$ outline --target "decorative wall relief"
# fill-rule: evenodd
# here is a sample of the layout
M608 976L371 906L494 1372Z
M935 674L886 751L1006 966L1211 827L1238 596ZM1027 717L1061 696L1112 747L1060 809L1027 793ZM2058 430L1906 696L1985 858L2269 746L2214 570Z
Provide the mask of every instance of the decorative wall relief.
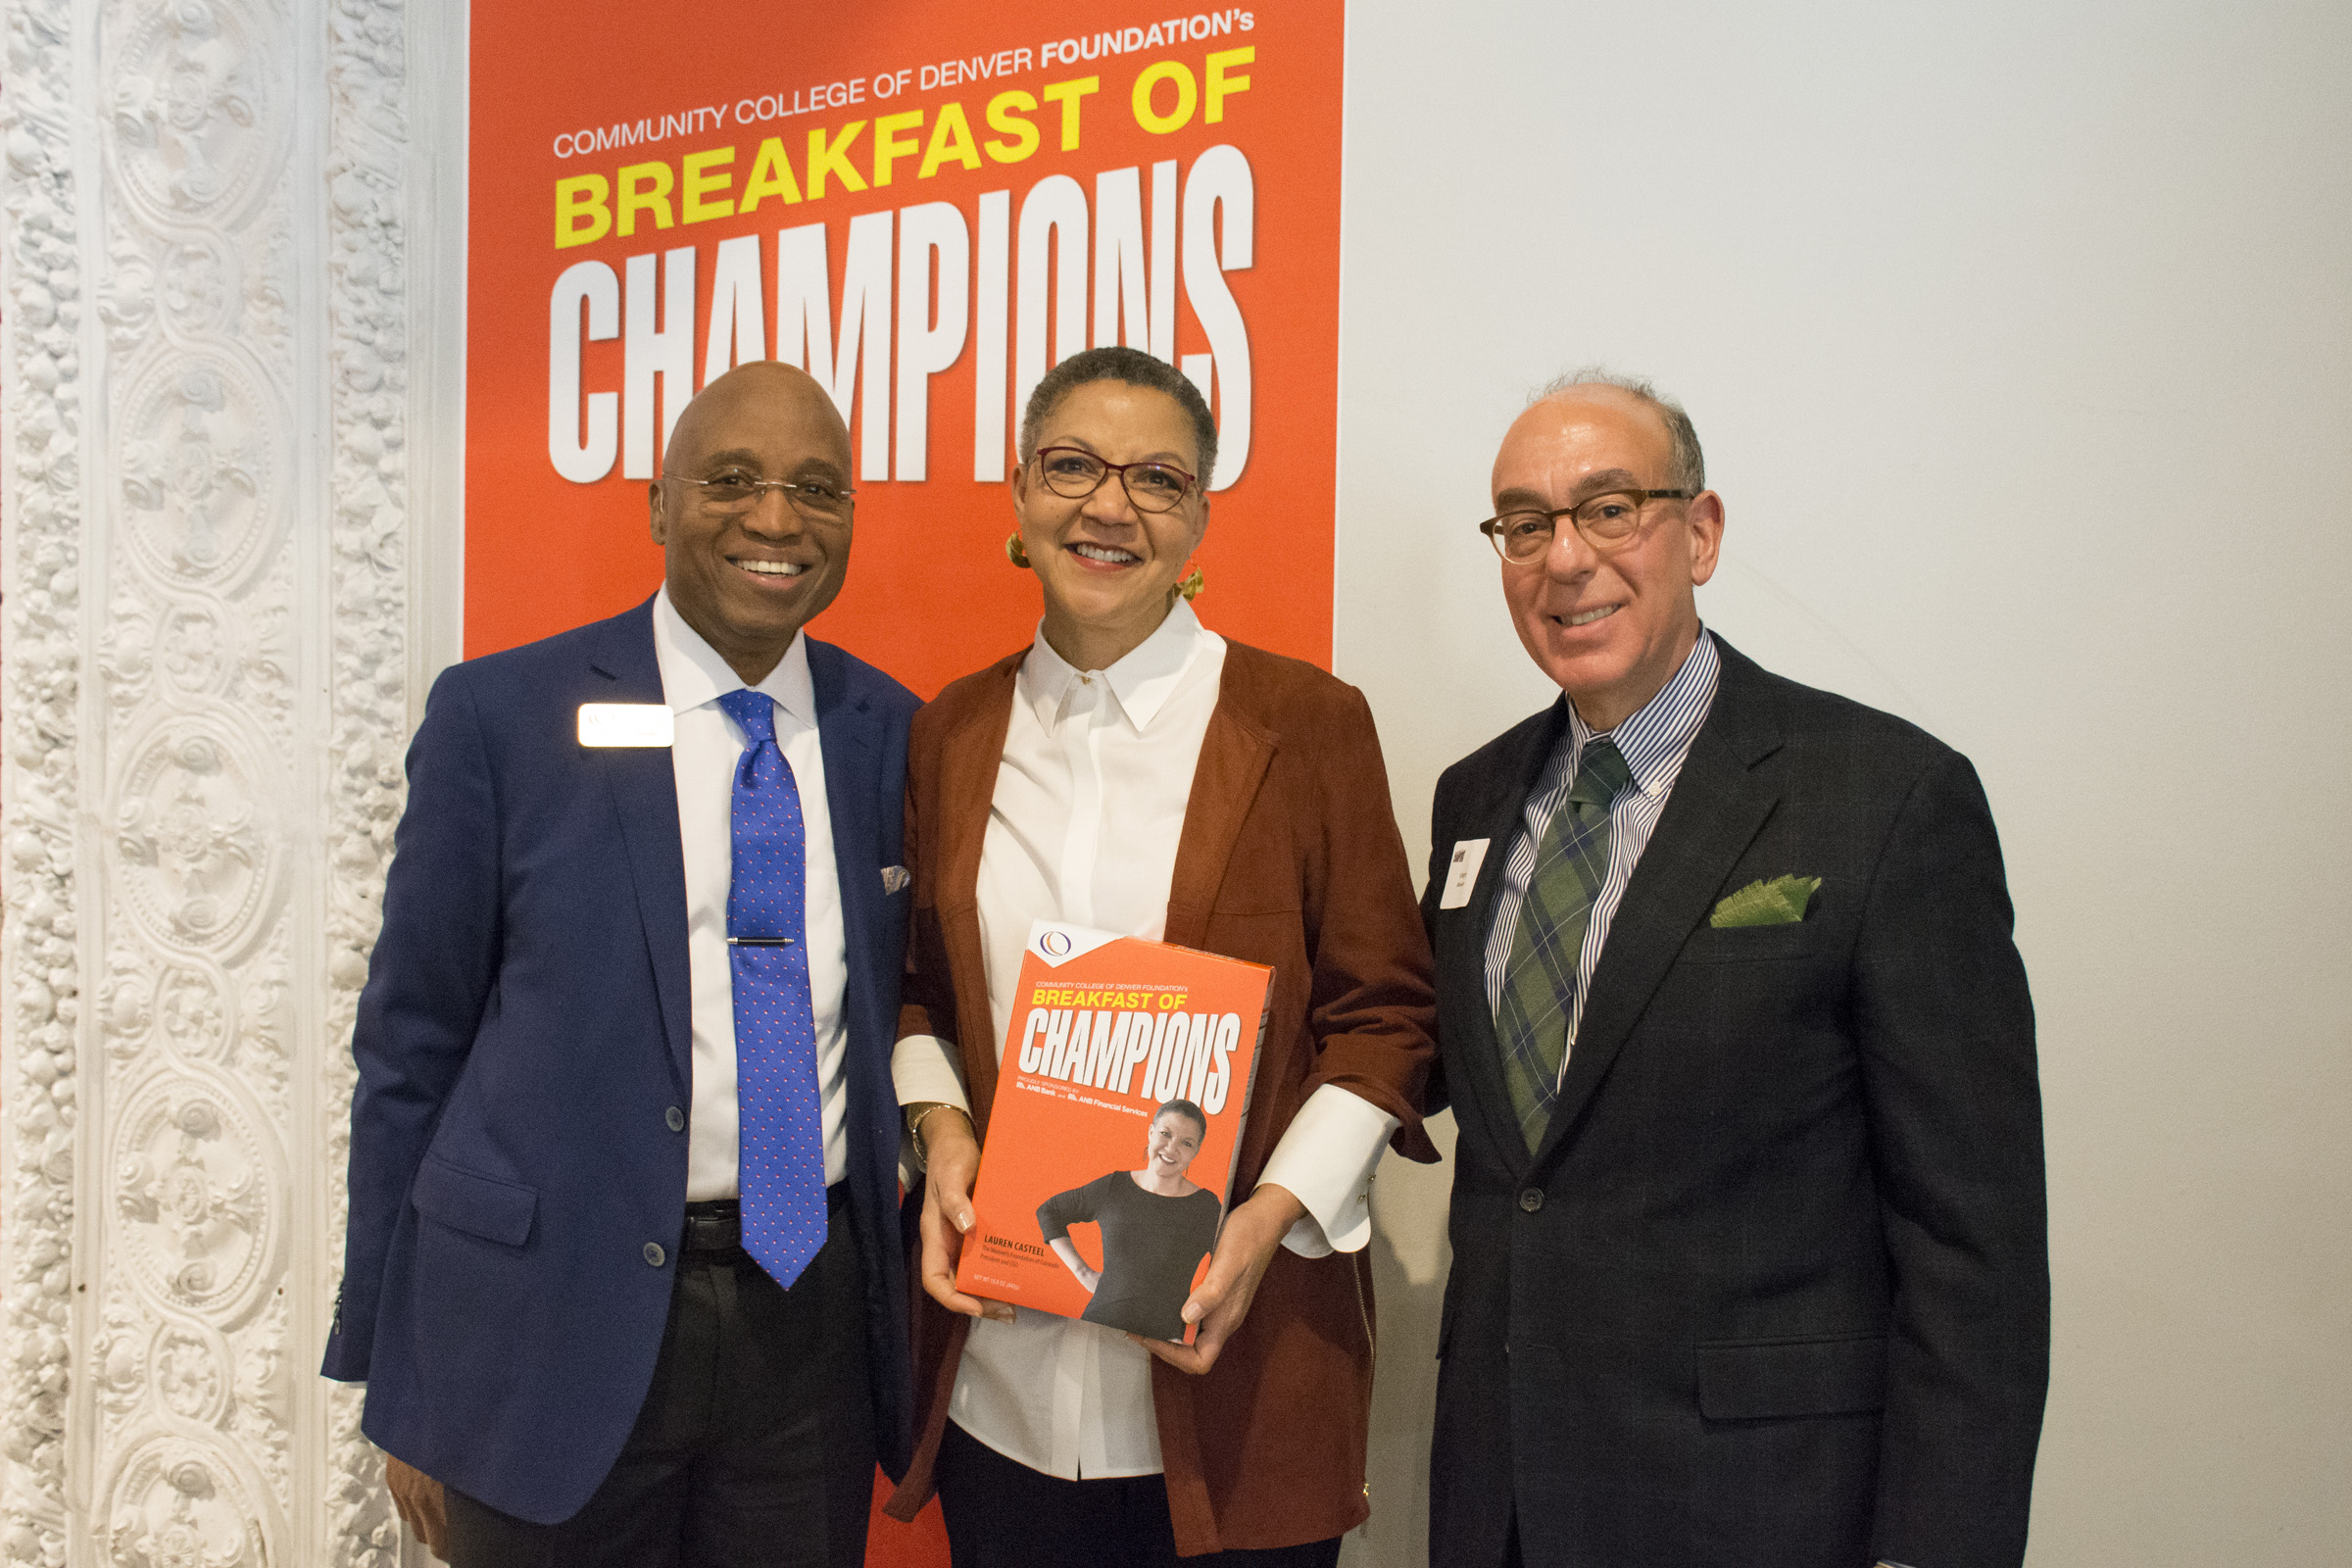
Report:
M264 374L240 356L223 352L199 356L159 354L133 378L126 402L121 471L128 538L157 579L184 585L234 586L274 542L270 526L281 504L273 492L278 459L272 432L282 432L286 417L274 405Z
M212 704L191 705L136 745L129 766L116 786L115 846L122 871L122 906L159 946L199 950L232 948L255 927L273 900L278 856L273 827L280 815L265 789L265 765L238 722Z
M352 1022L402 797L409 650L404 11L368 0L0 0L8 52L0 285L0 587L8 619L0 697L0 1563L62 1568L393 1568L400 1545L356 1395L315 1376L341 1255Z
M403 170L409 147L406 0L337 0L327 11L330 157L327 170L332 451L331 590L333 601L328 749L327 906L318 971L324 976L323 1032L339 1045L324 1060L318 1138L336 1237L347 1203L348 1107L355 1077L346 1047L380 919L381 887L406 788L402 765L407 742L411 512L407 416L411 336ZM360 1432L360 1392L336 1385L327 1396L327 1559L341 1568L392 1568L400 1531L380 1483L380 1458ZM328 1292L340 1281L341 1248L330 1250Z
M274 1251L283 1232L286 1184L268 1136L266 1116L223 1081L208 1086L195 1079L158 1076L116 1122L112 1167L120 1265L144 1292L158 1313L182 1313L208 1325L240 1324L282 1274Z
M283 1560L270 1550L261 1523L261 1493L254 1476L232 1456L173 1434L151 1434L125 1451L106 1489L106 1524L99 1561L113 1568L254 1568Z
M302 449L294 235L322 206L301 187L291 150L301 15L259 0L103 0L95 10L100 180L96 204L111 267L100 283L107 394L92 485L112 616L95 638L100 671L120 678L83 777L105 781L95 810L107 930L134 953L152 998L149 1049L129 1057L108 1052L98 1122L76 1154L103 1163L107 1201L77 1227L90 1285L113 1316L174 1331L126 1408L119 1393L68 1405L90 1420L89 1464L114 1479L105 1515L70 1552L116 1564L285 1562L309 1556L288 1488L294 1410L248 1412L235 1369L251 1355L283 1356L286 1318L261 1310L282 1291L304 1218L291 1172L318 1154L268 1081L244 1082L237 994L271 934L300 913L285 871L321 808L303 796L298 750L306 723L284 663L264 680L229 681L233 627L317 613L299 588L296 453ZM188 288L166 300L163 282L191 252L202 259ZM271 733L294 711L293 747Z
M0 99L6 152L5 231L0 261L7 301L0 313L0 430L8 629L0 717L8 757L0 772L0 849L5 851L5 913L0 932L0 1550L10 1562L55 1564L67 1561L67 1415L78 1348L86 1368L86 1329L74 1312L76 1070L84 1059L76 813L80 806L82 510L80 476L84 413L81 244L86 195L75 180L74 15L65 0L28 0L6 11L7 89Z

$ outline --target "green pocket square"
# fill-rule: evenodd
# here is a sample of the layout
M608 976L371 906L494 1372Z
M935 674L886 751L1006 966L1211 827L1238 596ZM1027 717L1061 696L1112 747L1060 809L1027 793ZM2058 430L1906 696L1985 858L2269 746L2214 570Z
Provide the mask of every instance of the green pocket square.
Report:
M1768 881L1755 881L1719 901L1708 921L1713 928L1764 926L1801 922L1812 895L1820 888L1822 878L1783 875Z

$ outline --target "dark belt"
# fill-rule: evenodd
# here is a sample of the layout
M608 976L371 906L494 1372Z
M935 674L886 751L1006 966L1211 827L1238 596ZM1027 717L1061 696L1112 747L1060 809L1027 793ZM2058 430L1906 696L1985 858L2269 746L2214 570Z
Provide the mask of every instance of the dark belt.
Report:
M731 1252L741 1250L740 1200L692 1200L686 1204L680 1250L685 1255ZM849 1184L845 1181L828 1187L826 1195L829 1216L841 1214L848 1204Z

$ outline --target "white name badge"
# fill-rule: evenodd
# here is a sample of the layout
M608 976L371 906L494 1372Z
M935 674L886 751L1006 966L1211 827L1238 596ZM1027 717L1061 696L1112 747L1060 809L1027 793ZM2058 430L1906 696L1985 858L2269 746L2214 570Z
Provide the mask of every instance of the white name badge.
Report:
M588 748L668 748L674 743L674 717L669 707L660 704L582 704L578 710L577 728L579 745Z
M1461 908L1468 904L1491 840L1483 839L1457 841L1453 849L1440 905L1441 909Z

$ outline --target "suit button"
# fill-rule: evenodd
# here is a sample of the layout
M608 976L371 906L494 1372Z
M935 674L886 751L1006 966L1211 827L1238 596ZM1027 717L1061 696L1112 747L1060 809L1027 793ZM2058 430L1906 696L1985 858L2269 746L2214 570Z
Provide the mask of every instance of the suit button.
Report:
M643 1247L643 1255L648 1265L659 1268L664 1264L666 1254L662 1247L658 1244L649 1242Z
M1544 1194L1540 1188L1530 1187L1520 1193L1518 1200L1522 1210L1531 1214L1541 1210L1544 1201Z
M664 1119L668 1129L674 1133L683 1131L686 1125L685 1115L680 1107L673 1105L664 1110Z

